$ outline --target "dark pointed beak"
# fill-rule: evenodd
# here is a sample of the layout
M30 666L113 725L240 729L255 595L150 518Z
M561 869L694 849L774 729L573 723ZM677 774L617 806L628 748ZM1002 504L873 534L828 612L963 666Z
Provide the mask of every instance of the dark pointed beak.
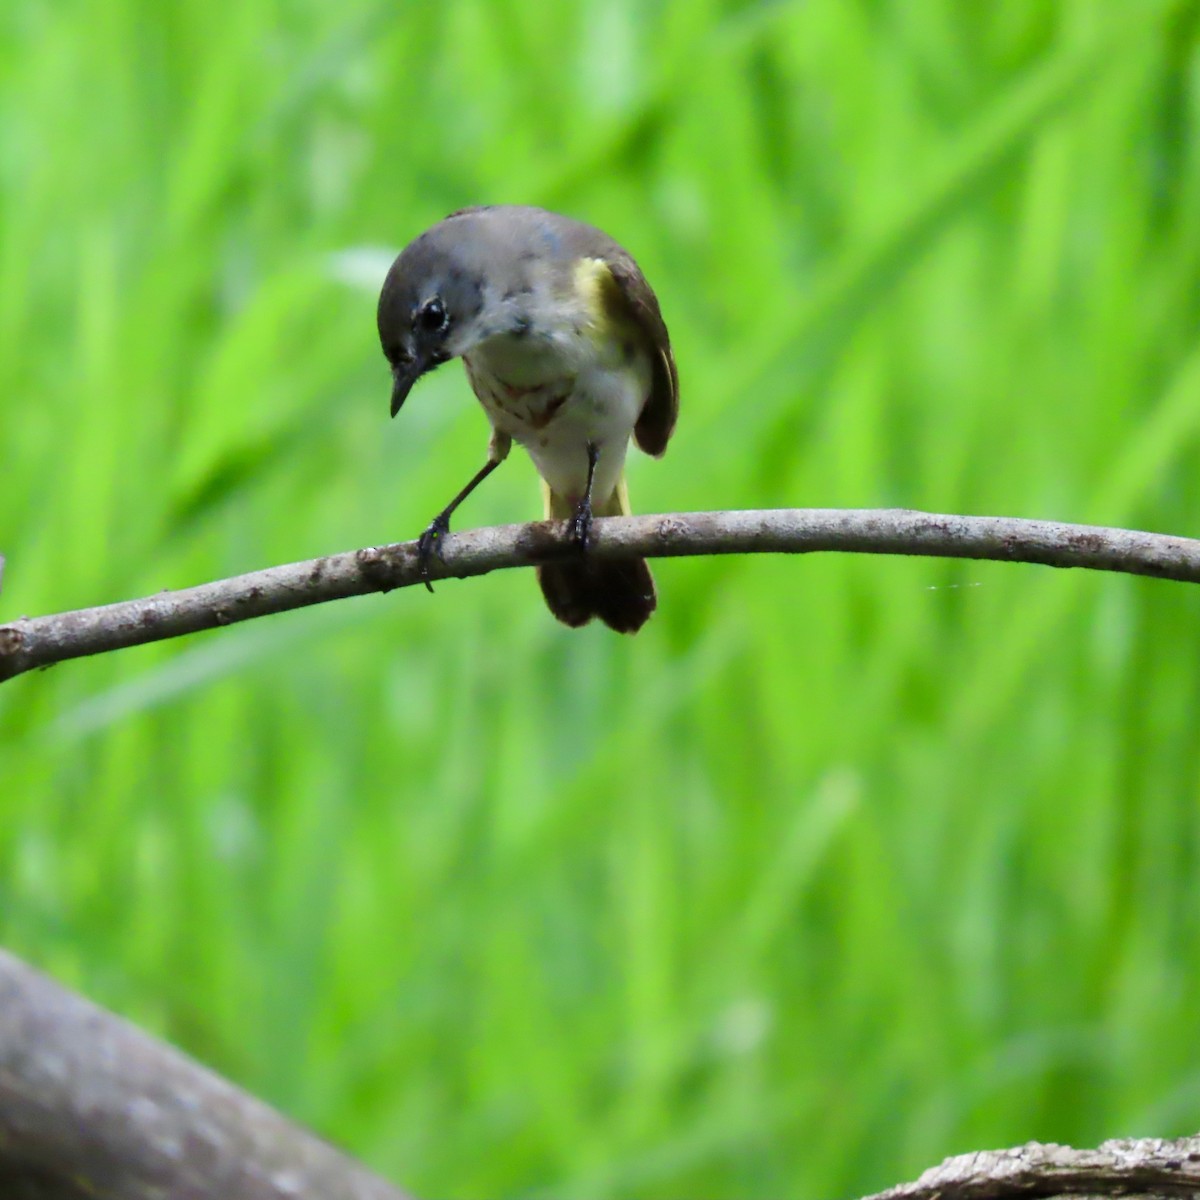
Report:
M428 364L423 357L419 356L406 363L400 363L393 367L393 387L391 396L390 413L393 418L397 415L416 381L424 372Z

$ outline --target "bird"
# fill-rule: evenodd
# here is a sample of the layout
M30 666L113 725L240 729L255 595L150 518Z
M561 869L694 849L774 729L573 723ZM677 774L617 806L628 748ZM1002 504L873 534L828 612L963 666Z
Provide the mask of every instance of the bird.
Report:
M593 517L630 514L624 464L630 440L655 458L664 454L678 416L678 372L658 299L631 254L600 228L532 205L487 205L457 210L416 237L392 262L380 294L376 319L381 346L392 372L391 415L396 417L417 380L455 357L463 360L467 378L492 427L485 464L425 529L417 544L422 576L430 591L429 565L448 535L451 515L508 455L514 440L527 450L542 480L546 519L565 520L575 554L537 565L538 581L551 614L568 626L581 627L596 617L617 632L635 633L658 605L653 577L644 559L600 562L587 556Z

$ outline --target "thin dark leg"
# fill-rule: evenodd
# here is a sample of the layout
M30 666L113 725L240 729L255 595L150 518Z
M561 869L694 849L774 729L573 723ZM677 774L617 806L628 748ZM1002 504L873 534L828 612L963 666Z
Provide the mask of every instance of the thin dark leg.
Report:
M454 498L446 508L436 516L418 540L418 563L421 575L428 590L432 593L433 589L429 576L429 566L434 552L442 559L442 540L449 532L450 517L461 504L491 473L499 464L499 460L489 460Z
M595 473L599 456L599 447L593 442L587 442L588 470L585 492L568 524L568 534L581 551L587 551L593 518L592 505L592 493Z

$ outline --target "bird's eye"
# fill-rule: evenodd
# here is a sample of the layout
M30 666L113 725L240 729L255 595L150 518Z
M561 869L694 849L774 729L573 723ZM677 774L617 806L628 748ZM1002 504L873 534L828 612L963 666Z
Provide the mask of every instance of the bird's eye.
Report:
M447 323L447 315L440 299L434 297L424 305L418 312L415 323L426 332L435 332L444 328Z

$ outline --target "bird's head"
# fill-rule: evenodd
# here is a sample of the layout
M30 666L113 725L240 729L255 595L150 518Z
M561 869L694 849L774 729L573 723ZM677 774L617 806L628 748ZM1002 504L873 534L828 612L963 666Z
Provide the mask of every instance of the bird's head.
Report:
M392 369L391 415L395 417L417 379L438 365L465 354L496 329L488 327L484 264L480 260L479 247L456 222L446 221L426 232L407 246L395 260L386 277L379 300L377 322L382 349Z

